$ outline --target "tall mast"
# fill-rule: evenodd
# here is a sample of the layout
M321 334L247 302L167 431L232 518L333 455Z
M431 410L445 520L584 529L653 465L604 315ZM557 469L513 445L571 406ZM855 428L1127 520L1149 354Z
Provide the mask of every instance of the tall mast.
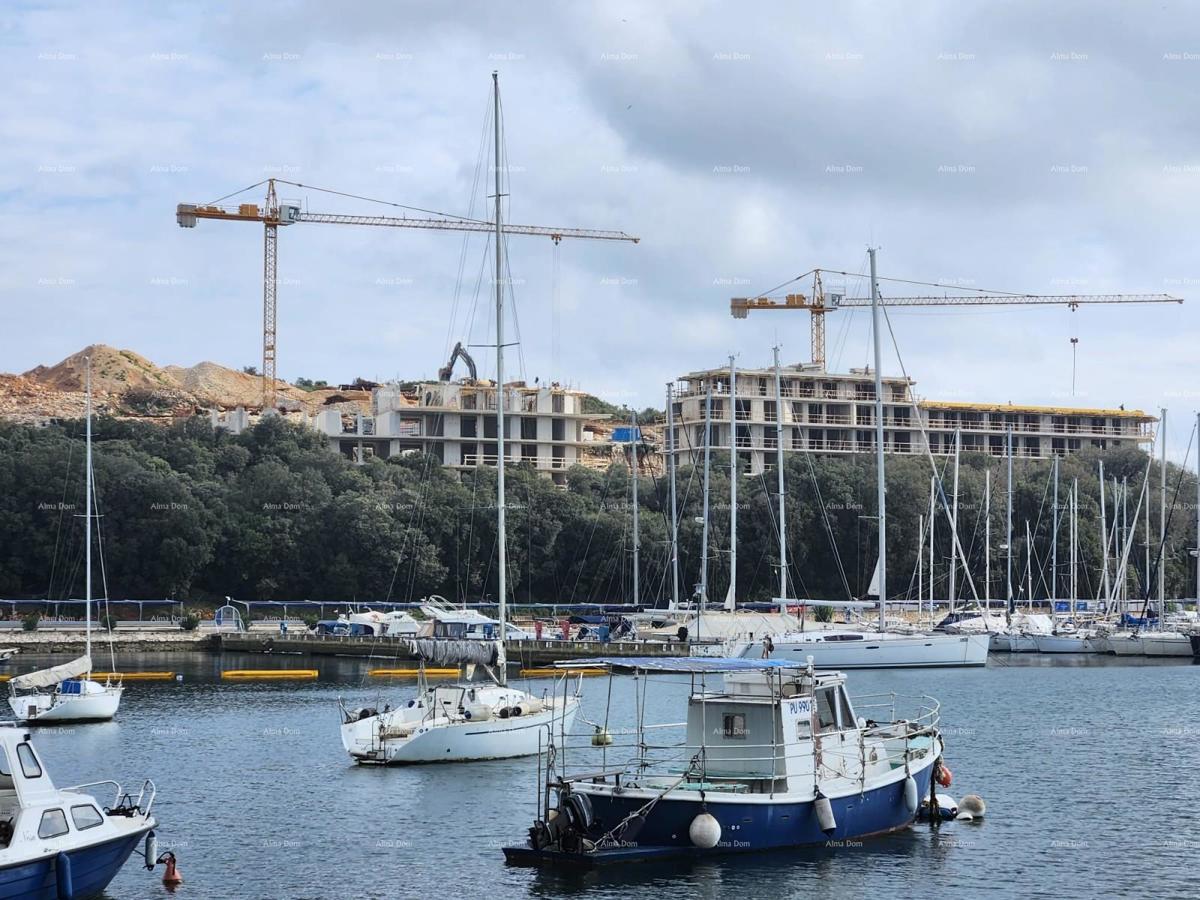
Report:
M926 521L923 513L918 516L918 545L917 552L918 560L917 583L918 618L920 616L921 608L924 597L924 561L925 557L924 552L923 543Z
M1070 501L1070 532L1069 536L1070 570L1069 582L1071 590L1070 607L1072 616L1075 616L1078 592L1077 573L1078 547L1078 478L1073 479Z
M1109 536L1107 518L1105 484L1103 460L1099 461L1100 515L1100 524L1102 551L1102 594L1105 604L1105 612L1107 613L1111 604L1109 571L1108 561L1109 557Z
M786 543L784 452L784 430L783 423L784 411L783 407L779 347L774 346L774 356L776 409L776 457L778 500L778 521L780 580L780 613L786 613L788 590L788 569Z
M881 321L876 270L876 248L869 248L870 260L874 365L876 453L877 471L877 497L879 532L878 542L879 606L879 627L881 631L885 628L887 591L886 572L886 495L883 408L881 362Z
M704 451L702 521L702 559L700 590L697 607L697 637L699 637L699 628L707 596L710 529L709 520L711 436L712 383L710 377L707 388L705 406Z
M991 553L991 511L990 507L991 489L991 477L990 469L985 469L985 489L984 494L985 506L985 610L990 611Z
M959 468L961 441L961 430L956 428L955 435L954 462L952 492L951 527L951 552L949 574L949 581L948 610L952 615L955 611L957 587L958 547L958 532Z
M730 578L725 607L729 612L736 608L737 556L737 492L738 470L737 429L737 399L735 357L730 354L729 380L730 412Z
M1057 581L1058 567L1057 562L1059 515L1059 499L1058 495L1059 481L1059 457L1055 455L1053 461L1053 498L1052 521L1051 572L1050 590L1051 612L1053 612L1053 604L1057 597Z
M90 665L91 651L91 628L92 580L92 514L93 510L92 455L92 408L91 361L89 356L86 360L86 411L85 532L86 556L85 567L85 598L86 648L85 653Z
M1197 548L1196 586L1197 610L1200 611L1200 412L1197 415L1197 439L1198 443L1197 464Z
M493 71L493 95L495 190L494 204L496 348L497 371L496 392L497 452L498 584L498 612L500 633L497 666L500 685L507 685L506 637L506 517L505 494L505 423L504 408L505 400L503 360L504 356L502 255L501 188L500 112L499 103L498 72Z
M632 498L633 562L633 602L636 607L640 604L640 541L639 518L638 471L638 450L637 415L635 410L631 415L631 441L632 445L631 466Z
M1032 614L1034 606L1032 568L1033 546L1031 530L1029 520L1025 519L1026 545L1026 552L1027 560L1026 564L1027 598L1028 608Z
M1013 473L1013 450L1012 429L1010 425L1006 437L1007 461L1006 518L1006 593L1007 607L1010 613L1015 610L1014 595L1012 582L1013 570Z
M673 412L673 385L667 383L667 432L669 496L670 507L672 596L670 610L678 609L679 601L678 529L678 515L676 497L676 475L675 438Z
M936 515L935 498L936 476L930 477L929 531L929 589L928 593L930 622L932 623L934 616L934 592L935 570L935 531Z
M1159 612L1160 616L1165 615L1165 547L1166 525L1167 471L1166 448L1166 423L1167 411L1164 407L1161 411L1160 433L1161 481L1159 545L1156 560L1158 571L1158 584Z

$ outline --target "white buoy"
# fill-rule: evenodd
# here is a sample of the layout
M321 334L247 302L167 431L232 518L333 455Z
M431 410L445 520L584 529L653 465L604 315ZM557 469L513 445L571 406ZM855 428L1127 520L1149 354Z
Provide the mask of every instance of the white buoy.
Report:
M708 812L702 812L693 819L689 827L689 837L694 845L703 849L710 849L716 846L720 840L722 831L720 822Z
M837 826L831 803L827 797L822 794L818 793L814 801L814 809L816 813L820 827L826 835L830 835L835 831Z
M973 794L967 794L959 801L957 819L962 820L967 820L982 819L986 811L986 805L984 801L980 796Z
M911 775L907 775L904 784L904 797L905 805L910 813L915 813L918 807L919 802L918 793L918 786L916 781Z

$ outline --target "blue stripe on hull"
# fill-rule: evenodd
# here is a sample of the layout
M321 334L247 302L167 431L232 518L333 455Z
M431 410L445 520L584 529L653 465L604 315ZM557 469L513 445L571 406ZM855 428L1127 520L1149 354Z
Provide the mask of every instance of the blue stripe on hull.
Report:
M140 832L81 849L69 851L75 897L86 898L101 893L113 879L143 838L146 831ZM56 854L35 861L0 868L0 899L9 900L58 900Z
M907 809L904 799L904 784L902 780L861 794L831 799L837 827L833 834L827 836L820 828L812 802L760 804L740 803L709 803L706 810L721 823L721 840L717 847L700 853L757 851L853 840L902 828L911 823L915 815ZM688 833L690 823L701 809L697 800L672 799L669 795L655 805L644 826L631 843L639 847L677 847L683 850L694 849ZM645 799L605 795L590 795L599 830L606 831L646 803ZM921 798L928 795L932 768L928 767L914 774Z

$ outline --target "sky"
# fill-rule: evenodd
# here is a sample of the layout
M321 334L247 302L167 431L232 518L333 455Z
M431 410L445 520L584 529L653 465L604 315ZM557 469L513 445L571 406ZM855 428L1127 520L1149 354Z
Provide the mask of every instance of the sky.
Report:
M907 372L929 399L1167 409L1170 455L1181 460L1198 406L1199 266L1193 247L1200 203L1200 11L1186 3L728 3L605 3L14 3L0 11L0 372L53 363L96 341L137 351L159 364L261 365L262 226L209 220L184 230L174 223L177 202L208 203L271 177L448 214L486 217L491 72L500 72L507 222L621 230L640 237L638 244L512 236L507 243L513 301L506 327L513 376L561 381L618 402L662 408L665 383L687 372L726 364L766 366L777 343L786 363L810 358L808 314L792 311L730 318L728 298L765 292L817 267L864 274L869 246L877 247L880 275L942 285L1030 293L1171 293L1184 305L893 310L884 369ZM301 223L280 230L278 374L330 380L434 377L458 339L471 346L485 374L495 367L486 238L431 231ZM870 361L869 310L828 316L829 368L842 371ZM314 212L399 214L396 208L283 184L278 193ZM826 288L865 295L865 278L836 276ZM942 291L884 282L883 295ZM226 201L262 203L263 185Z

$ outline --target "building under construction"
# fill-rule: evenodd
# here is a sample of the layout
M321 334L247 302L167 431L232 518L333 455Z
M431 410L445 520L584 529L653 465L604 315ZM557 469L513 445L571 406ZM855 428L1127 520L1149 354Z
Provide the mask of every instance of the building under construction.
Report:
M777 424L782 416L784 450L823 453L862 453L875 451L875 388L873 371L853 368L848 374L832 374L819 365L801 364L781 368L782 409L776 398L775 369L736 369L736 397L730 398L730 369L724 368L696 371L680 377L673 404L676 455L679 461L696 461L704 447L706 398L712 388L710 438L713 449L727 449L730 444L731 410L736 406L737 445L749 456L751 472L757 473L772 464L777 444ZM884 451L899 454L923 454L927 435L930 451L942 455L953 453L956 433L960 436L962 451L1004 456L1008 432L1013 433L1013 456L1040 459L1069 454L1087 448L1111 448L1152 443L1156 418L1139 410L1070 408L925 400L915 395L911 378L883 377Z

